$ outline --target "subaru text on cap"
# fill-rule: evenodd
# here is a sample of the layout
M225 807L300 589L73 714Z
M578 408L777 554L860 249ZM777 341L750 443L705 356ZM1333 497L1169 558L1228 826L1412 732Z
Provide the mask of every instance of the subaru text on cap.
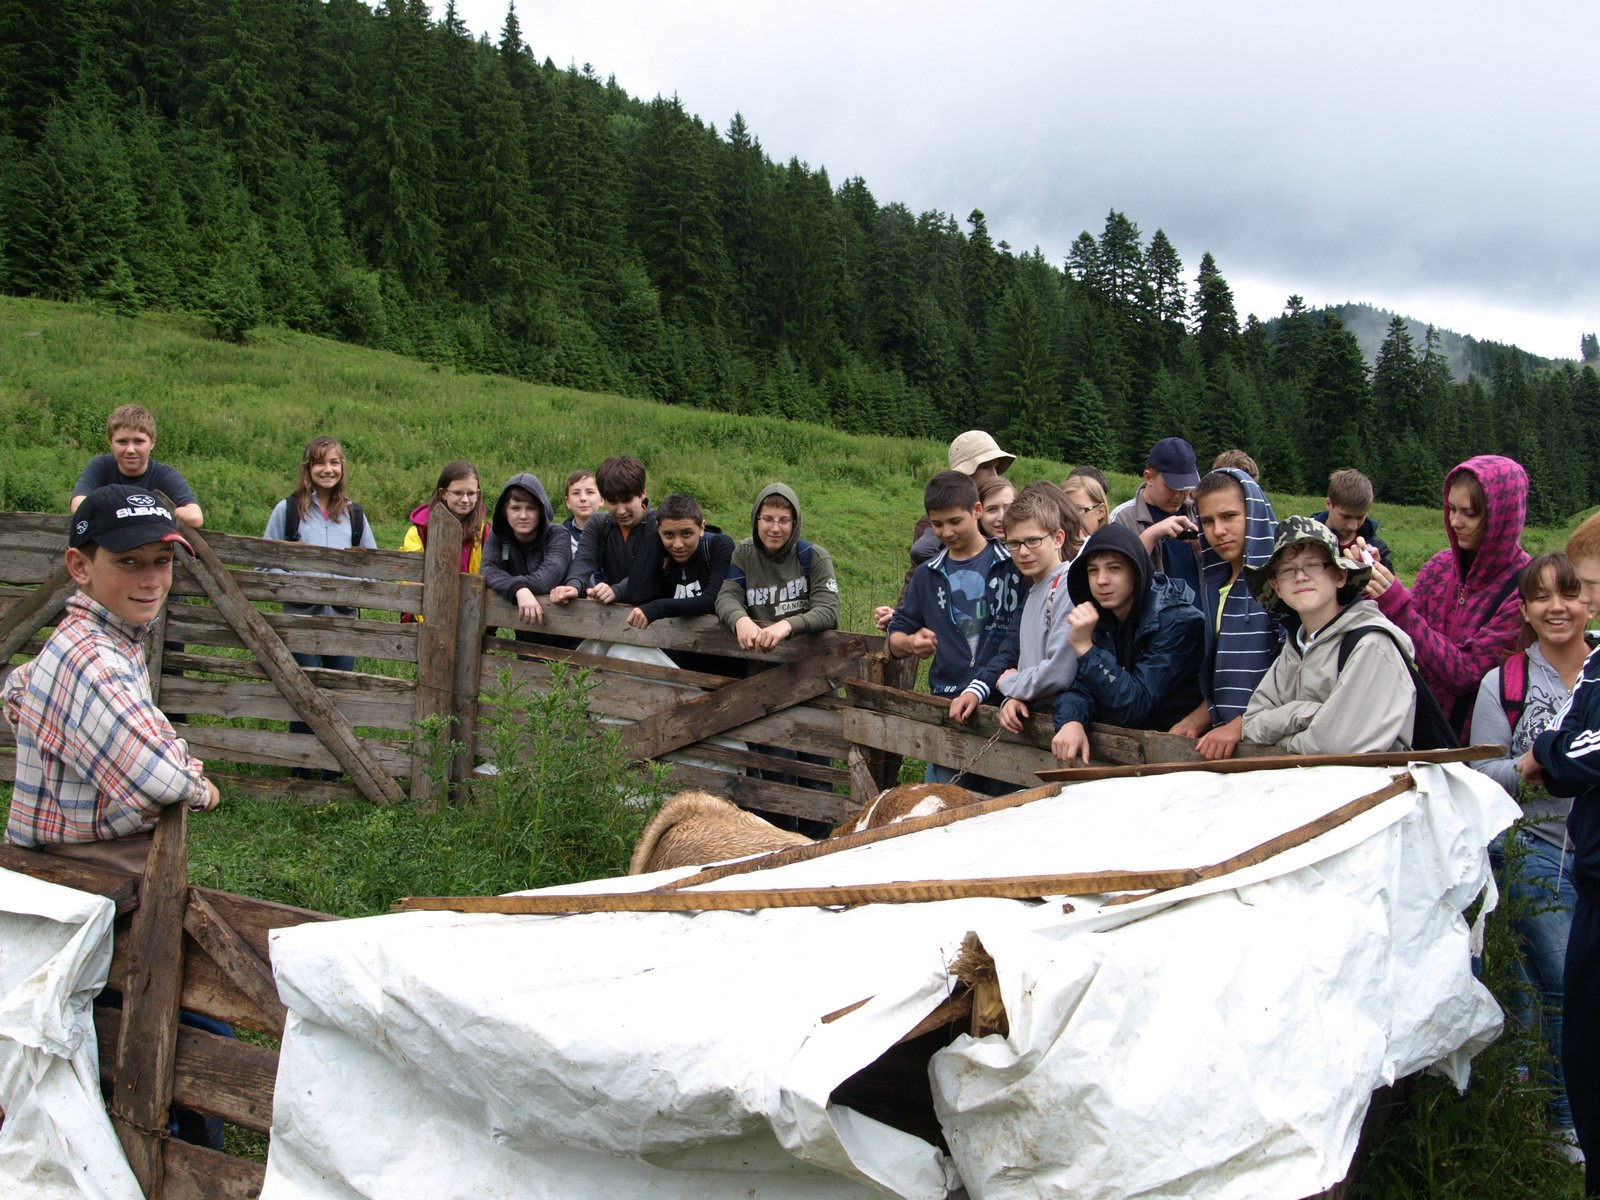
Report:
M1194 450L1186 440L1180 437L1167 437L1156 443L1147 460L1147 466L1159 473L1167 486L1175 491L1189 490L1198 487L1200 479Z
M113 552L122 551L157 542L171 542L193 554L193 549L178 530L170 507L161 499L141 489L113 484L95 489L86 496L75 512L69 536L69 546L76 549L93 543Z
M958 435L950 444L948 454L949 469L971 476L985 463L993 463L997 472L1003 475L1015 461L1015 456L1001 449L989 433L979 430L971 430Z

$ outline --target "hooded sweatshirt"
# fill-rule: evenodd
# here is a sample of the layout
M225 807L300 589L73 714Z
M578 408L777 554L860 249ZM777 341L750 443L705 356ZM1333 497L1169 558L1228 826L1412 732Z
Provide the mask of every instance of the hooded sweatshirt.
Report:
M997 689L1003 696L1030 704L1052 699L1071 685L1076 677L1079 661L1070 646L1070 627L1066 617L1073 605L1067 594L1067 578L1071 563L1062 562L1039 581L1028 585L1015 639L1011 644L1016 654L1003 666L1016 668L1015 673L998 680Z
M428 501L414 508L410 515L411 526L404 537L401 549L407 552L423 552L426 546L432 501ZM484 537L488 534L488 524L484 523L477 538L468 540L464 527L457 525L456 531L461 537L460 572L468 574L478 574L481 563ZM480 502L477 512L477 520L482 521L484 510Z
M1200 541L1205 644L1200 682L1214 725L1220 726L1243 714L1253 692L1278 655L1283 642L1283 630L1258 602L1241 572L1236 585L1225 592L1232 569L1202 536ZM1271 559L1277 527L1276 515L1262 490L1246 472L1231 468L1219 469L1239 482L1245 494L1246 529L1243 553L1245 566L1262 567Z
M916 570L888 626L888 633L915 634L919 628L929 628L938 638L929 671L929 688L934 696L953 697L970 689L982 700L988 699L999 671L988 673L988 666L998 647L1009 639L1018 617L1024 580L1005 547L995 539L985 537L983 550L990 551L986 575L980 580L972 569L962 579L962 563L952 559L948 548L941 543L939 552ZM975 589L982 594L965 597L974 617L983 622L974 640L958 624L954 598L960 588L962 594ZM980 563L984 556L982 550L974 559Z
M648 554L642 547L635 559L626 590L650 622L666 617L712 614L722 584L726 577L733 550L733 540L713 525L706 525L693 555L684 564L675 561L658 541L655 551Z
M1450 546L1423 565L1410 589L1397 579L1376 601L1383 615L1408 634L1416 649L1415 662L1456 729L1465 733L1469 723L1472 703L1483 675L1503 659L1523 627L1516 587L1507 585L1530 557L1520 544L1527 508L1528 479L1521 465L1503 456L1485 455L1468 459L1447 476L1443 488L1445 524ZM1465 469L1476 476L1485 491L1487 513L1482 543L1474 554L1462 552L1448 520L1448 497L1452 476Z
M1123 524L1105 526L1089 538L1067 572L1069 596L1074 605L1093 600L1088 581L1088 560L1099 551L1116 551L1132 564L1137 580L1132 608L1124 621L1102 608L1089 651L1078 659L1077 676L1071 688L1059 695L1053 708L1056 729L1073 720L1085 725L1096 720L1126 727L1165 729L1195 709L1201 698L1198 676L1205 645L1202 614L1194 605L1189 587L1154 570L1137 533Z
M787 619L794 634L816 633L838 627L839 597L832 559L826 550L801 538L802 514L796 494L783 483L771 483L758 494L751 513L752 537L739 543L733 552L728 574L714 603L717 615L729 630L734 630L740 617L747 615L763 626ZM768 554L760 542L758 518L762 503L772 497L782 498L793 507L795 518L790 536L776 554Z
M542 482L532 473L519 473L509 479L496 502L484 548L482 572L486 584L497 593L514 604L519 590L525 587L537 595L546 594L565 580L570 560L570 539L562 527L554 523L554 511ZM533 495L539 507L540 521L532 539L524 542L517 538L505 516L512 488L518 488Z
M1411 640L1382 617L1373 601L1357 598L1305 644L1297 614L1289 611L1283 620L1288 634L1284 649L1260 683L1244 714L1243 737L1254 744L1280 746L1293 754L1368 753L1409 749L1416 709L1416 691L1400 647L1411 654ZM1359 626L1387 626L1400 644L1381 633L1370 633L1355 642L1341 672L1337 664L1342 635Z

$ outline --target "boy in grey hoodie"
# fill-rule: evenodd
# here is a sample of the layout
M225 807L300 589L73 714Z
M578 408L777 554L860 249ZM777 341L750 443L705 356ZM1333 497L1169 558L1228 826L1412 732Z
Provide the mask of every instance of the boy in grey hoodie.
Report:
M802 515L796 494L784 484L774 482L759 492L752 510L752 536L735 547L728 573L716 597L716 615L736 637L742 649L770 650L791 635L815 633L838 627L839 595L833 564L828 551L801 538Z

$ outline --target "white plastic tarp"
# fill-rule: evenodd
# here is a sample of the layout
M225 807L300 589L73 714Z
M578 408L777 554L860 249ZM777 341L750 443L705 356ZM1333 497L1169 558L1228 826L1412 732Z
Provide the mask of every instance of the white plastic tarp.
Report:
M101 1097L91 1000L105 985L111 959L114 906L110 900L0 869L0 1106L5 1113L0 1133L0 1195L46 1200L141 1200L142 1194L112 1128Z
M983 899L829 909L522 917L421 913L298 927L273 934L273 964L290 1016L280 1064L265 1200L289 1197L778 1197L1116 1197L1309 1196L1343 1177L1373 1088L1435 1062L1464 1085L1469 1057L1499 1030L1499 1009L1469 971L1469 931L1460 913L1489 881L1485 844L1517 814L1506 794L1466 768L1415 767L1416 787L1298 848L1218 880L1119 906L1089 895L1030 902ZM1393 770L1326 768L1232 776L1193 774L1077 785L1049 800L789 866L729 878L705 890L1199 866L1222 861L1385 786ZM957 1038L929 1063L935 1111L951 1153L835 1103L833 1089L879 1057L950 992L949 965L972 930L995 960L1010 1033ZM670 874L564 888L572 893L652 888Z

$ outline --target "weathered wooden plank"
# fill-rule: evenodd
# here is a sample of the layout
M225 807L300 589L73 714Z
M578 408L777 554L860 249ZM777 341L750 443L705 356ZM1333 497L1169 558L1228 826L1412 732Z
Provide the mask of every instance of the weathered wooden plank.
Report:
M832 787L839 784L848 784L850 780L848 771L828 765L813 763L761 753L753 750L738 750L703 741L671 752L710 762L720 763L739 768L748 768L792 775L825 783Z
M191 888L194 895L204 898L238 935L263 959L269 959L269 935L272 930L312 923L339 921L340 917L302 908L202 887Z
M307 573L316 572L381 582L415 581L421 571L417 556L394 550L368 550L360 548L329 548L227 533L214 529L204 529L204 536L221 562L247 570L270 569Z
M7 542L5 555L0 556L0 580L15 584L37 584L48 578L62 563L65 538L62 538L61 549L48 551L14 547Z
M301 719L297 711L271 683L193 679L170 674L164 677L163 694L166 706L185 713L201 713L218 718L296 721ZM410 726L411 709L410 688L399 694L385 695L362 691L345 691L332 686L322 687L322 680L315 680L332 706L353 726L408 731ZM339 672L318 670L315 675L334 676Z
M849 768L851 799L852 805L857 811L862 810L880 793L880 789L871 769L867 753L859 745L852 745L847 758Z
M484 615L486 598L489 594L482 578L475 575L459 574L458 583L457 639L454 655L455 674L452 682L454 723L452 734L464 747L452 761L450 775L452 782L458 783L470 777L474 763L478 719L482 656L480 649L484 639Z
M413 700L412 722L419 731L430 721L454 716L453 690L458 637L460 550L453 537L437 536L429 540L424 555L423 622L420 627L417 648L417 680ZM414 754L410 766L410 797L415 803L433 800L436 789L422 754ZM430 511L430 527L435 530L459 528L455 518L442 501L435 501ZM447 728L440 734L445 740L455 735L454 731Z
M118 1045L111 1108L115 1127L132 1170L146 1196L161 1196L163 1172L161 1149L172 1091L184 953L182 922L187 892L186 805L168 805L159 816L127 939L127 970L123 990L123 1029Z
M172 1139L165 1143L165 1183L159 1200L257 1200L264 1186L265 1165Z
M415 612L421 605L421 584L251 571L233 571L233 575L242 593L253 602L285 602L334 605L395 612ZM205 594L198 582L187 578L177 578L172 594L182 596L201 596Z
M408 702L415 683L409 679L354 671L346 672L322 668L303 668L309 680L323 690L387 697L397 701L403 698ZM184 673L226 676L235 679L258 681L269 680L266 672L254 659L173 651L169 651L165 659L166 670L171 674Z
M270 968L267 963L217 912L206 897L191 893L183 918L184 928L233 984L264 1012L275 1017L280 1025L286 1018L286 1010L280 1002Z
M415 662L418 633L414 624L261 612L250 608L294 653L345 654L383 660ZM208 605L183 603L168 605L169 637L175 640L219 647L245 648L245 640L218 610Z
M757 715L766 715L834 689L842 676L851 672L863 649L859 639L846 639L820 649L811 657L776 666L749 678L734 682L640 721L622 733L623 749L635 759L652 758L744 723Z
M132 912L137 906L139 878L110 868L58 856L42 851L0 844L0 867L74 889L104 896L112 900L119 915Z
M227 726L180 724L174 728L187 740L191 751L204 760L216 758L228 761L335 770L344 766L314 735ZM389 743L373 739L363 739L364 752L386 772L403 774L410 766L409 746Z
M739 675L718 675L658 664L631 662L603 655L588 654L576 650L527 642L496 640L485 642L482 669L486 677L493 678L498 665L515 659L548 662L561 661L573 667L612 672L624 671L631 677L655 680L704 689L715 688L743 676L742 669Z
M190 531L190 540L196 555L187 567L202 581L212 601L255 654L284 695L294 704L302 720L309 725L368 799L380 804L396 801L402 794L394 779L368 753L346 720L309 681L265 619L240 593L229 572L222 565L203 537Z
M173 1100L194 1110L217 1116L229 1123L260 1132L271 1131L272 1102L279 1057L273 1049L179 1025ZM121 1010L98 1005L93 1009L101 1064L113 1064L122 1020Z
M11 607L0 620L0 662L4 662L30 641L42 626L54 624L62 612L66 600L77 588L63 563L46 578L29 598Z
M666 763L668 779L677 787L695 787L725 798L741 807L795 815L803 818L836 824L840 820L848 799L834 793L817 791L779 782L726 773L671 761Z
M954 725L940 726L869 710L844 713L842 724L846 737L857 745L896 749L905 755L955 769L969 767L976 774L1024 786L1036 781L1035 772L1057 765L1049 751L1011 741L998 741L973 762L973 757L983 748L987 738L965 731Z
M268 801L281 801L288 804L317 805L338 801L348 801L359 797L359 793L348 781L308 779L220 770L212 763L207 764L207 774L220 787Z

